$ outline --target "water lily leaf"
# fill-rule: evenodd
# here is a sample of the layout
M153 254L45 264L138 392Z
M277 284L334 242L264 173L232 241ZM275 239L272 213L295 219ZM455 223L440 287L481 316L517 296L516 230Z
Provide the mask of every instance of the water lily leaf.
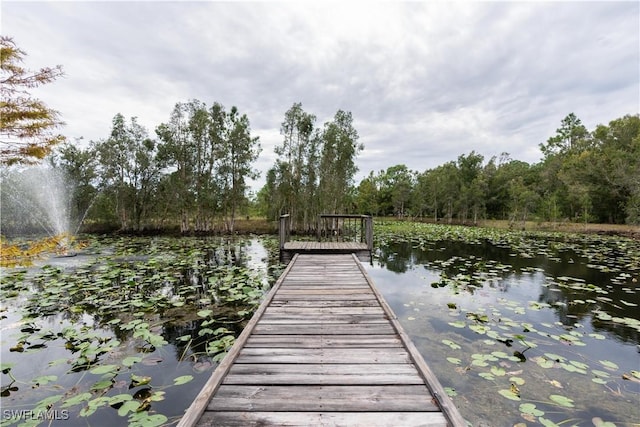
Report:
M475 324L471 324L468 328L479 334L485 334L490 328L484 325Z
M92 398L92 394L88 392L85 392L68 399L61 404L61 408L65 408L73 406L82 403L91 399Z
M457 391L453 388L449 387L444 387L445 391L449 397L454 397L458 395Z
M570 361L570 363L580 369L585 370L589 368L590 367L586 364L581 362L575 361Z
M590 371L595 375L602 378L609 378L610 376L610 374L608 372L594 369L594 370Z
M544 411L537 409L536 405L532 403L524 403L519 406L519 408L520 412L538 417L544 415Z
M100 375L108 373L113 373L117 371L120 367L117 365L102 365L94 368L89 371L89 372L93 374Z
M93 384L90 389L94 391L98 391L110 388L113 386L113 382L110 380L103 380Z
M618 365L615 363L608 360L600 360L599 363L603 365L606 368L611 370L615 370L619 369Z
M499 394L508 399L516 401L520 401L521 400L520 396L509 389L501 389L500 391L499 389Z
M133 399L133 397L129 394L119 394L109 398L109 400L108 404L111 405L116 405L123 402L128 401Z
M573 400L561 395L560 395L553 394L549 396L550 400L560 405L561 406L570 408L574 407Z
M509 382L510 381L516 384L521 386L521 385L525 384L525 380L523 378L519 377L518 377L513 376L509 378Z
M452 349L454 350L462 348L459 345L452 341L447 339L443 339L441 342L448 346Z
M133 374L131 374L131 384L134 388L141 385L145 385L150 383L152 378L149 376L140 376Z
M142 358L138 356L129 356L122 360L122 364L127 367L131 367L134 364L142 361Z
M205 318L208 317L213 314L213 310L209 309L205 309L197 312L197 316Z
M465 322L461 320L457 320L459 321L449 322L448 324L456 328L463 328L466 326L466 322Z
M606 336L602 334L596 333L589 333L588 336L595 339L602 340L606 339Z
M479 376L487 380L488 380L492 381L496 379L495 378L491 373L486 372L482 372L478 373Z
M544 427L560 427L559 425L550 420L546 419L542 417L539 417L538 420Z
M494 356L500 358L509 358L509 356L507 353L500 351L495 351L491 353Z
M118 407L118 415L121 416L125 416L129 413L132 412L136 412L139 406L140 405L138 401L134 400L128 400L130 401L125 401L119 409Z
M538 356L530 359L534 361L541 367L547 369L552 368L554 365L554 361L543 357Z
M603 385L607 384L607 381L599 377L595 377L597 378L592 378L592 382Z
M492 366L491 369L491 373L496 376L502 376L506 375L506 373L505 369L496 366Z
M461 364L461 360L458 358L451 357L447 357L446 360L453 364L457 365Z
M44 376L41 376L34 379L31 381L34 383L38 386L40 386L48 384L48 383L56 381L59 378L55 375L48 375Z
M180 385L185 384L193 380L193 376L191 375L183 375L185 376L181 376L174 379L174 385Z
M34 409L34 413L40 410L45 410L49 408L50 406L59 401L65 396L61 394L59 395L50 396L38 402L38 403Z
M559 381L555 380L548 380L547 382L553 386L557 388L563 388L563 386Z
M595 417L591 419L594 426L595 427L616 427L616 424L611 422L606 422L599 417Z
M129 417L129 425L134 426L151 427L155 427L160 426L166 423L168 419L165 415L161 414L156 414L150 415L146 412L139 412L135 413Z

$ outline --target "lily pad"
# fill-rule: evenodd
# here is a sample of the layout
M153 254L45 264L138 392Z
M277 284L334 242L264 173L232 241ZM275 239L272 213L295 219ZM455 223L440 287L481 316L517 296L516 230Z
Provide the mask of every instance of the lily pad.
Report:
M185 384L193 380L193 376L191 375L183 375L185 376L181 376L174 379L174 385L180 385Z
M500 395L510 400L519 401L521 400L520 396L513 391L509 389L502 389L498 391Z
M565 407L570 408L574 407L574 402L573 400L561 395L560 395L553 394L549 396L550 400L556 403L561 406Z
M524 403L519 406L519 408L520 412L538 417L544 415L544 411L537 409L536 405L532 403Z

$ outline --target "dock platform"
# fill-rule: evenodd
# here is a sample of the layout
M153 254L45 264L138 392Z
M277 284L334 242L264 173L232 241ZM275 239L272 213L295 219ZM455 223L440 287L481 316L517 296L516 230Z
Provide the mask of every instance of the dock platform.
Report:
M223 360L182 418L178 426L354 426L466 426L465 422L437 379L424 361L354 254L296 254Z

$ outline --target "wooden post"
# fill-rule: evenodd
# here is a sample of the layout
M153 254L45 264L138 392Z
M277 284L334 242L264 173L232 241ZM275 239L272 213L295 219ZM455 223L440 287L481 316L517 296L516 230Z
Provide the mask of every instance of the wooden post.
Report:
M373 217L371 216L367 216L365 220L366 228L366 241L369 252L373 250Z
M289 223L290 219L290 214L280 215L279 226L279 243L280 251L284 250L285 243L289 241L290 225Z

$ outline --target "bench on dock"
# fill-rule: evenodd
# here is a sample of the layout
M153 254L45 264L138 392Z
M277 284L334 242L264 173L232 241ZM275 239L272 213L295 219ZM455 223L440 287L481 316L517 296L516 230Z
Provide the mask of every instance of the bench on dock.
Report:
M179 427L204 426L305 426L312 425L421 426L466 426L465 422L375 286L355 254L299 254L295 255L226 356L181 419Z

